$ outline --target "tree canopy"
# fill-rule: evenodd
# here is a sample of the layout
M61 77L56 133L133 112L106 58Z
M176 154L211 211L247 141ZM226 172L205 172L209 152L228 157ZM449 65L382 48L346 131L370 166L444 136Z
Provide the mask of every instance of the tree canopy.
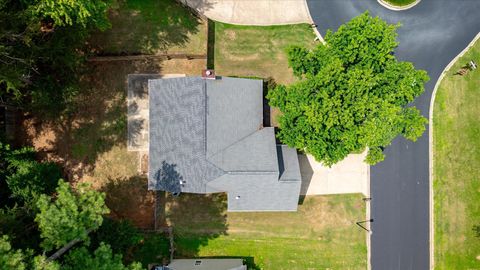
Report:
M365 161L370 164L374 164L384 159L383 150L398 134L414 141L423 134L427 121L417 109L408 105L424 91L424 84L429 78L425 71L415 69L412 63L396 61L394 50L398 46L396 30L399 26L389 24L377 17L372 17L366 12L343 25L335 32L329 31L325 37L325 44L321 44L312 50L296 46L288 48L289 65L300 81L288 86L280 85L269 91L267 97L271 106L278 107L282 113L279 117L280 129L277 136L283 143L311 154L318 160L329 166L339 162L352 152L360 152L368 147L368 154Z
M79 184L76 190L72 189L69 184L59 180L56 192L56 197L52 202L52 198L46 195L41 195L37 202L39 212L35 219L37 221L43 240L42 245L46 251L61 247L73 240L78 239L82 241L87 240L89 232L97 229L102 223L103 219L103 215L109 213L109 209L105 206L104 199L105 195L90 188L84 184Z
M104 203L105 194L91 188L85 184L77 184L75 188L60 179L60 169L56 164L38 161L37 154L32 147L26 147L14 148L0 141L0 265L0 269L19 269L48 270L71 269L140 269L140 264L136 263L125 267L122 262L122 254L126 254L143 239L141 235L129 222L110 219L103 225L104 215L110 212ZM115 245L113 249L108 244Z
M93 256L90 253L85 247L82 247L74 250L67 256L66 260L65 265L62 269L69 270L82 270L86 269L107 270L138 270L142 269L141 264L139 263L133 263L128 266L124 266L122 262L122 256L117 254L117 255L112 254L112 250L108 244L101 243L99 247L94 251Z
M40 162L36 160L36 153L32 147L23 147L19 149L13 149L7 144L0 143L0 169L1 167L0 180L1 183L6 183L10 193L9 196L14 199L16 203L26 206L30 208L34 207L36 201L41 194L46 194L51 195L54 191L61 176L61 171L59 166L54 163L48 162Z
M23 1L13 0L0 0L0 96L3 102L20 107L25 110L48 116L56 116L60 113L71 111L74 97L79 91L79 81L85 57L88 53L87 39L91 31L107 29L109 25L106 14L110 2L102 0L27 0Z
M59 270L60 268L58 264L54 262L47 262L45 257L42 255L40 255L33 257L33 250L22 251L24 250L14 250L10 244L8 236L4 235L0 239L0 269L8 269L25 270L29 269L38 270Z
M53 20L54 24L59 26L72 25L76 25L84 27L90 25L103 30L107 28L109 24L106 14L108 7L108 1L100 0L64 0L60 1L56 0L36 0L31 7L34 13L44 19L49 19Z

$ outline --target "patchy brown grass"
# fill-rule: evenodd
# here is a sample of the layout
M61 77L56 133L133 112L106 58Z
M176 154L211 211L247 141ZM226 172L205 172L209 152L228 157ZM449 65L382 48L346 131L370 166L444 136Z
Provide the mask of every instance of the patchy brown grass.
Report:
M153 194L147 191L147 179L142 176L140 162L141 155L136 152L127 152L126 145L127 126L126 121L126 113L127 75L133 73L154 73L159 74L182 73L193 75L200 74L206 64L206 60L193 60L175 59L173 60L101 62L88 63L88 71L82 79L82 91L76 101L77 110L68 117L63 117L55 121L44 121L34 118L26 119L23 123L24 131L23 140L34 146L37 150L43 153L46 159L55 161L63 165L68 179L74 181L81 181L91 183L95 188L105 191L107 195L107 205L112 211L114 217L131 219L137 226L144 228L153 228Z
M105 31L94 34L90 40L90 45L95 52L101 54L173 54L177 53L184 54L205 54L207 45L207 23L194 15L176 0L115 0L112 8L109 13L109 17L112 27Z
M296 79L288 65L286 50L290 45L297 45L312 48L315 46L315 35L310 25L306 24L287 25L277 26L241 26L219 23L215 23L215 48L214 63L217 74L225 75L266 78L271 77L275 79L278 83L286 84L294 82Z

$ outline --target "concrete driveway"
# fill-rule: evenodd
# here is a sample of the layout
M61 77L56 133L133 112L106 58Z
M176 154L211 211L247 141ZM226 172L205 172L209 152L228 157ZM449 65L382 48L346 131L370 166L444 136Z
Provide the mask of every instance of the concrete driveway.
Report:
M248 25L274 25L304 23L310 23L311 20L305 0L179 0L200 13L213 20L231 24Z
M430 247L429 226L430 215L429 208L429 147L428 129L419 140L414 143L398 137L385 151L386 157L385 161L371 168L371 213L373 219L371 241L371 265L373 270L424 270L430 268ZM395 53L399 59L413 62L417 68L427 70L431 79L427 84L425 93L416 100L414 105L421 110L424 116L428 117L431 95L436 82L443 70L452 59L464 49L480 30L480 0L422 0L417 6L405 11L391 11L379 5L376 0L307 0L309 9L313 19L318 26L320 33L325 34L327 29L334 29L368 9L372 15L377 15L391 23L401 22L403 26L398 31L400 44Z
M361 193L368 197L369 195L369 187L368 183L369 179L369 167L364 161L366 154L366 152L359 154L351 154L346 158L340 162L330 167L325 166L321 163L316 161L314 157L310 155L299 155L299 162L302 179L301 192L300 190L301 195L323 195L336 194L357 193Z

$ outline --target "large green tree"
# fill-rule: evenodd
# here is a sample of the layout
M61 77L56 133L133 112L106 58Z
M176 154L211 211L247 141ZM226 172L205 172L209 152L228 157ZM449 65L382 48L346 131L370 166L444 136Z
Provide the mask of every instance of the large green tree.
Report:
M39 211L35 219L37 222L43 239L42 246L47 251L69 244L74 244L77 242L88 240L88 234L92 231L97 229L102 223L103 219L103 215L109 213L104 201L105 194L96 191L83 184L79 184L75 190L67 183L60 180L56 192L56 196L52 201L52 198L46 195L41 195L37 202L37 206Z
M109 26L106 14L110 1L98 0L26 0L22 1L14 0L0 0L0 96L2 100L1 105L5 102L35 113L58 118L59 113L71 112L73 101L80 88L78 83L85 57L88 53L88 47L86 41L90 33L98 29L103 30Z
M4 194L13 199L16 203L29 208L34 207L38 197L42 194L46 194L51 195L54 191L61 176L61 170L59 166L54 163L48 162L39 162L36 158L36 153L32 147L24 147L17 149L12 149L9 144L0 143L0 185L6 185L5 189L3 190Z
M10 244L8 236L4 235L0 237L0 269L6 269L25 270L29 269L36 270L59 270L60 268L58 264L54 262L47 261L45 257L41 255L34 256L32 250L14 250Z
M383 150L396 136L401 135L410 140L416 140L424 132L427 121L416 108L407 105L424 91L424 83L429 79L425 71L415 69L412 63L396 61L394 50L397 46L396 33L397 25L391 25L377 17L372 17L366 12L343 25L334 33L329 31L325 37L325 42L312 50L296 46L289 48L288 52L289 64L300 81L288 86L281 85L269 91L267 97L271 105L279 108L282 114L279 118L280 128L278 135L282 142L311 154L319 161L330 166L345 158L350 153L369 149L366 162L370 164L374 164L384 159Z
M53 20L54 24L59 26L74 25L85 27L91 25L102 30L106 29L110 25L106 15L109 1L101 0L32 0L33 4L31 7L35 15L47 20L49 19Z
M36 270L83 270L87 269L104 270L141 270L142 267L140 263L135 262L127 266L123 264L121 255L113 254L110 246L103 243L91 254L85 247L76 248L71 251L62 262L52 261L47 258L43 255L35 255L33 250L16 250L12 248L8 236L4 235L0 237L0 269L6 269L25 270L29 269Z
M101 243L99 247L94 251L93 256L90 253L85 247L83 247L73 250L67 257L65 261L65 265L62 269L69 270L82 270L86 269L107 270L138 270L142 269L142 268L140 263L133 263L128 266L124 266L122 260L122 256L117 254L117 255L112 254L112 250L108 244Z

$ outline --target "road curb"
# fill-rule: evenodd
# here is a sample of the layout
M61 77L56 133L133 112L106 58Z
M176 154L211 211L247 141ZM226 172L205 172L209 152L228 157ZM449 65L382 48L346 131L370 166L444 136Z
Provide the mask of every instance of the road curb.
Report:
M367 191L368 193L366 197L370 199L366 201L367 205L366 210L366 220L370 220L372 218L371 215L371 203L370 174L370 170L371 166L368 166L367 175ZM371 234L373 233L372 228L372 224L373 223L369 222L369 229L370 231L368 232L366 242L367 240L367 270L371 270Z
M317 36L318 40L324 44L325 44L325 41L320 33L317 28L317 27L314 22L311 14L310 13L310 8L309 10L307 0L304 0L303 2L305 6L305 9L307 9L308 19L310 20L310 24L312 24L313 31Z
M411 8L412 8L418 4L421 0L417 0L414 2L408 5L404 6L397 6L390 4L383 0L377 0L378 3L384 7L390 10L397 11L402 11L407 10Z
M307 0L303 0L304 4L305 8L306 8L310 23L311 23L313 30L317 37L319 41L325 44L323 37L318 30L312 17L308 6Z
M434 104L437 91L441 82L445 76L447 72L457 61L461 57L480 39L480 31L467 46L453 59L450 62L445 68L441 74L436 82L430 101L429 116L429 178L430 190L429 194L430 214L430 269L434 269L434 203L433 178L434 174L433 169L434 164L433 153L433 118Z

